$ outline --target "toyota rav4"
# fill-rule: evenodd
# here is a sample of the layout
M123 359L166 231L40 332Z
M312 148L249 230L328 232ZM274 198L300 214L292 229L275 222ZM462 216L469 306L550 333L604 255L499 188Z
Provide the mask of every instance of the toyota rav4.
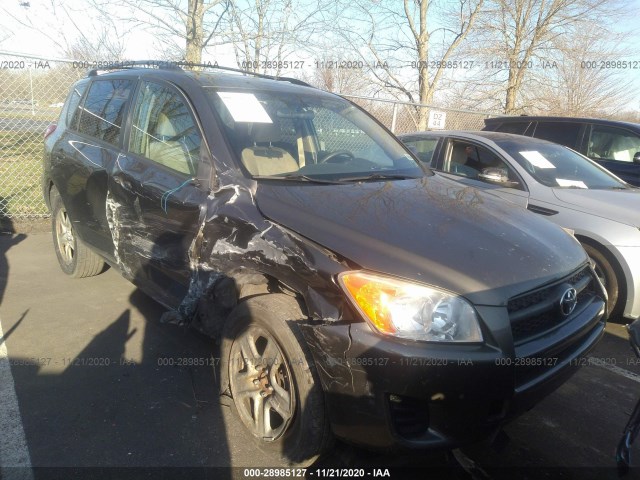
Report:
M107 263L168 309L167 319L190 324L220 341L221 393L231 397L237 414L260 446L273 454L275 463L308 464L326 449L333 437L375 448L449 448L486 437L563 383L604 333L606 295L578 242L562 229L533 214L490 195L431 173L384 127L354 103L296 80L243 73L190 71L175 65L132 66L92 73L73 86L57 123L46 131L43 184L44 197L51 209L54 247L63 272L77 278L101 273Z

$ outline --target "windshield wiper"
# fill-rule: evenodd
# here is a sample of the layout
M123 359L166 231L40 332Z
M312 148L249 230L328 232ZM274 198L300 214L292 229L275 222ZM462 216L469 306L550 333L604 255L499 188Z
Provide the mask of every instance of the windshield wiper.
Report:
M253 179L264 180L262 179L271 180L301 181L304 182L324 184L341 184L346 183L340 179L338 180L328 180L311 177L306 175L294 174L289 174L287 175L262 175L254 176Z
M411 179L422 178L419 176L403 174L395 174L373 173L368 175L363 176L345 177L338 179L343 182L353 182L383 180L398 180Z

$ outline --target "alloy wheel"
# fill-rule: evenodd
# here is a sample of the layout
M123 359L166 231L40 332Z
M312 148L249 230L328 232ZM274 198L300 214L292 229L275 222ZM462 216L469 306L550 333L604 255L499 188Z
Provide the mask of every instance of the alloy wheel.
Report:
M240 417L243 422L253 435L268 442L276 440L284 434L294 415L295 409L295 392L292 374L286 358L274 337L263 328L253 325L236 337L232 346L229 367L229 377L231 393Z

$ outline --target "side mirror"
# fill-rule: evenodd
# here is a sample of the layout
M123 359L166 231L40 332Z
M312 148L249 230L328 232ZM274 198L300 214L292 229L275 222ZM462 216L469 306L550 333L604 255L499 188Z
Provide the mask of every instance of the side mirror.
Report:
M515 187L520 184L516 181L510 181L509 179L507 170L502 168L497 168L493 167L483 169L481 173L478 174L478 179L491 183L502 186L507 187Z
M633 158L633 163L640 164L640 152L636 152Z

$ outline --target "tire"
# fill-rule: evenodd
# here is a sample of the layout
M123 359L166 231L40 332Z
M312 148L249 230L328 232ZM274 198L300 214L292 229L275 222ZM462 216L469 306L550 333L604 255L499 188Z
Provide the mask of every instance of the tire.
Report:
M608 295L608 301L607 312L610 318L620 312L624 304L624 300L620 295L620 281L613 266L606 256L597 249L587 244L582 244L590 259L598 277L605 287Z
M64 273L74 278L81 278L93 276L102 272L105 267L104 261L87 247L76 235L68 215L61 198L55 186L51 191L52 231L54 247L59 264Z
M325 409L324 396L312 358L295 320L302 319L303 315L295 299L285 294L270 294L250 298L239 305L230 315L225 325L221 347L222 389L231 395L235 412L260 448L272 458L274 465L297 466L309 466L330 446L332 438ZM262 414L267 409L269 415Z

